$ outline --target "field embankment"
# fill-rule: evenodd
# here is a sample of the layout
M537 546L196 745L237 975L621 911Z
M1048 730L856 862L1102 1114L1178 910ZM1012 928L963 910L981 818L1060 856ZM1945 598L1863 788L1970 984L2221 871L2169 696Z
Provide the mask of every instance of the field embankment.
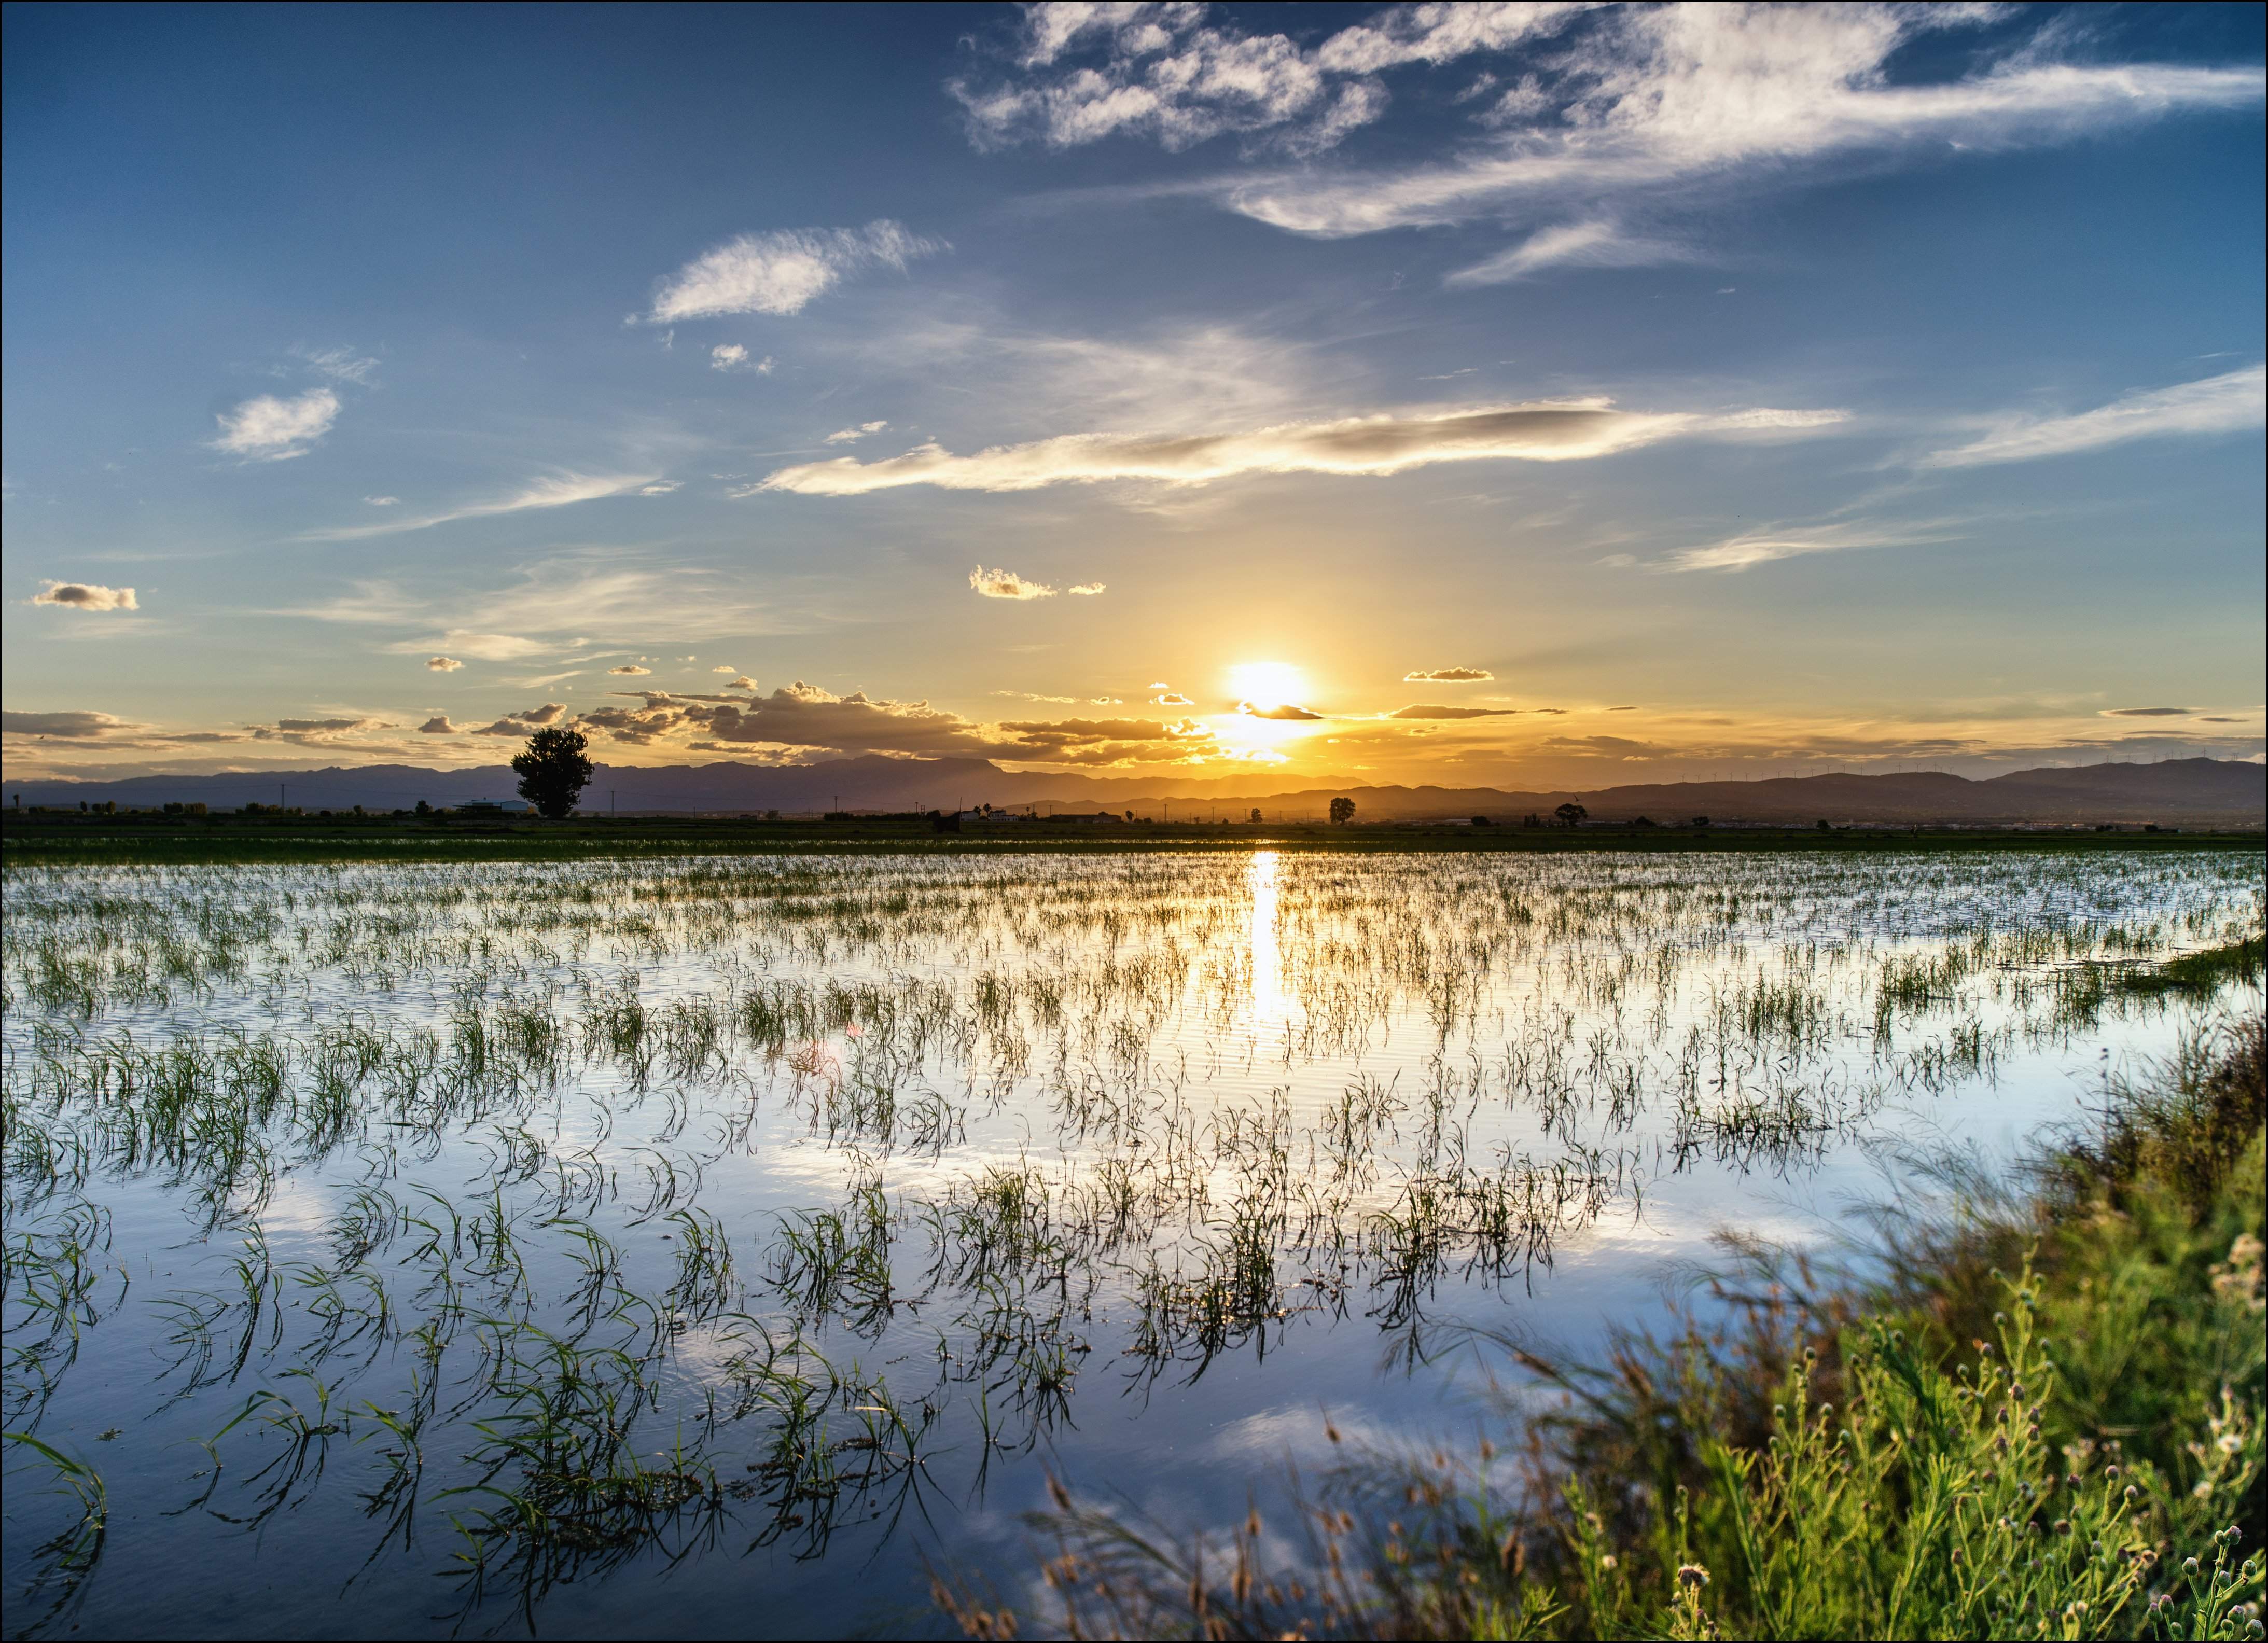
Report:
M1934 1208L1885 1210L1871 1248L1837 1275L1804 1260L1747 1248L1712 1284L1709 1315L1671 1339L1625 1338L1604 1365L1566 1365L1505 1345L1520 1366L1523 1440L1500 1455L1349 1455L1296 1526L1290 1556L1256 1515L1224 1545L1204 1547L1057 1494L1058 1511L1032 1521L1050 1542L1041 1626L1079 1636L2260 1638L2263 1588L2264 1142L2268 1142L2268 1053L2258 1015L2196 1043L2146 1087L2112 1087L2099 1120L2040 1154L2012 1184L1951 1173ZM939 1583L939 1599L970 1635L1006 1635L1017 1618L978 1593ZM2257 974L2257 942L2177 962Z

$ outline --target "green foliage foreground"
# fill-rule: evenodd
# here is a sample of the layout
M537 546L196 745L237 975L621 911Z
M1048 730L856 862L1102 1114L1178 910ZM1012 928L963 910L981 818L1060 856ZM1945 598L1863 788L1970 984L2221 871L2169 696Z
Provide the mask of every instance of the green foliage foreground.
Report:
M2038 1160L2015 1189L1955 1175L1948 1198L1882 1212L1863 1271L1822 1281L1809 1262L1750 1249L1712 1288L1726 1322L1665 1341L1625 1339L1605 1366L1568 1368L1507 1345L1528 1377L1506 1399L1522 1411L1521 1450L1351 1458L1301 1514L1288 1553L1255 1514L1225 1544L1188 1541L1057 1495L1057 1511L1031 1520L1046 1539L1047 1613L1023 1616L970 1588L938 1581L938 1600L969 1636L1008 1637L1027 1625L1073 1636L1610 1638L2254 1638L2263 1636L2264 1192L2268 1061L2257 1018L2193 1045L2149 1087L2115 1089L2097 1127Z

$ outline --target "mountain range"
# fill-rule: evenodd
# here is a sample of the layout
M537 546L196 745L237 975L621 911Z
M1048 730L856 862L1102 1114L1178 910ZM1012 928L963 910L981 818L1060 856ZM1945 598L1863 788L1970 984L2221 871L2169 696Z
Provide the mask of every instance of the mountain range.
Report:
M2258 828L2268 822L2268 769L2259 763L2194 759L2034 769L1978 780L1943 773L1832 774L1755 780L1658 783L1550 792L1318 781L1284 790L1251 773L1203 779L1012 772L985 760L863 757L806 765L599 766L584 806L593 812L688 814L958 809L977 807L1125 812L1162 819L1236 814L1258 807L1269 821L1321 817L1335 796L1353 799L1359 816L1384 820L1487 816L1500 822L1576 802L1595 821L1681 822L1699 814L1721 822L2107 822ZM122 807L201 801L216 809L280 802L306 809L408 809L422 799L439 807L515 796L517 780L504 764L440 770L401 764L284 771L141 777L99 783L38 779L6 785L15 803L51 807L114 801Z

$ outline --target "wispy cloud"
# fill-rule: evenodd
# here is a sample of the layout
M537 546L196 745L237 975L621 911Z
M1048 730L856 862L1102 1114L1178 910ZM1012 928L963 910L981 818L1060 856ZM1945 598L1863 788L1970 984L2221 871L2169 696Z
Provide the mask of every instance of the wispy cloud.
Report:
M94 613L137 610L139 607L136 591L133 587L115 588L98 584L48 581L41 591L32 597L31 603Z
M968 586L984 598L1022 601L1054 597L1059 591L1051 586L1025 578L1015 572L1005 569L989 570L980 565L970 572Z
M889 424L886 420L877 420L841 429L825 437L824 443L830 445L850 443L886 430Z
M702 254L662 284L647 318L653 324L739 313L792 314L852 274L883 266L902 270L909 261L951 249L946 241L915 235L893 220L879 219L860 229L813 228L742 234Z
M1713 543L1675 550L1650 567L1665 572L1741 571L1771 562L1810 555L1889 547L1921 545L1955 540L1962 534L1958 521L1939 520L1897 526L1866 521L1846 521L1797 527L1772 527L1743 534Z
M1603 397L1280 424L1246 432L1219 434L1077 434L998 447L961 458L932 442L899 457L864 464L844 458L784 468L740 494L771 491L844 497L914 484L989 492L1024 490L1057 484L1132 480L1174 485L1199 485L1246 475L1301 472L1381 476L1437 462L1483 460L1561 460L1599 457L1680 435L1717 432L1805 432L1845 421L1848 414L1838 410L1755 410L1722 415L1625 412Z
M2088 451L2134 439L2179 435L2209 435L2259 429L2268 418L2268 368L2259 365L2169 388L2131 394L2095 409L2067 416L2007 421L1996 431L1972 444L1925 456L1918 465L1927 468L1958 468L2034 460Z
M1403 675L1403 682L1478 682L1493 681L1494 675L1490 670L1466 667L1452 667L1441 668L1412 670Z
M1449 274L1444 283L1452 287L1471 287L1508 283L1548 268L1565 266L1616 268L1652 266L1698 260L1693 248L1678 241L1630 233L1610 221L1590 221L1547 228L1530 236L1526 241L1481 262Z
M217 416L219 433L210 444L211 448L250 460L283 460L302 456L332 428L341 408L337 394L328 388L317 388L291 398L261 394Z
M768 355L759 358L751 358L748 349L737 343L714 345L710 351L711 370L728 372L742 372L770 375L776 368L777 361Z
M462 652L465 656L485 661L511 661L553 652L557 646L530 637L512 634L448 629L442 639L453 651ZM387 648L409 654L426 647L424 642L414 641Z
M653 475L599 475L562 470L506 497L462 505L439 512L359 526L336 527L304 533L300 541L350 541L420 530L466 519L490 517L530 510L546 509L630 494L654 494L659 477Z
M343 346L318 350L301 346L291 350L292 355L331 379L366 387L371 385L379 364L377 358L361 355L350 347Z
M1071 596L1098 596L1107 592L1107 585L1100 582L1073 584L1066 591Z

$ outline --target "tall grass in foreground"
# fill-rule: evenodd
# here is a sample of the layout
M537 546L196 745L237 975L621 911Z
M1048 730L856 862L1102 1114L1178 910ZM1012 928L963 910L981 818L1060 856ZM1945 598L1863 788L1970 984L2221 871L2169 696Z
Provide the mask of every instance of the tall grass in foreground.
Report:
M1078 1637L2262 1638L2264 1498L2264 1144L2268 1144L2268 1048L2257 1017L2193 1043L2147 1087L2112 1087L2097 1124L2047 1152L2013 1184L1965 1179L1930 1213L1909 1205L1881 1212L1863 1278L1750 1249L1712 1286L1729 1321L1670 1339L1626 1338L1603 1367L1565 1367L1512 1348L1528 1377L1522 1449L1350 1459L1300 1514L1290 1551L1253 1515L1225 1544L1186 1541L1056 1495L1057 1511L1031 1520L1053 1545L1042 1568L1047 1612L1024 1617L968 1587L936 1582L937 1600L969 1636L1007 1637L1027 1624ZM1561 1395L1538 1417L1534 1393Z

